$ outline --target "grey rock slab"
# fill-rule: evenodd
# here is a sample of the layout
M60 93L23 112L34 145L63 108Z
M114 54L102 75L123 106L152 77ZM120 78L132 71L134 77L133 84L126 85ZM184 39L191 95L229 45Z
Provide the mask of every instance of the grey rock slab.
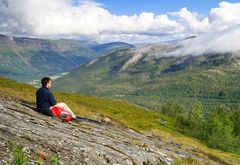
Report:
M158 164L163 163L168 165L172 164L173 160L179 157L186 157L192 155L175 146L162 141L160 138L146 135L124 127L114 126L105 123L86 121L79 121L79 123L64 123L56 119L41 114L17 102L8 102L1 99L0 103L4 109L2 111L0 106L0 132L1 136L0 151L0 160L11 160L10 150L7 146L8 141L14 141L18 144L23 146L29 156L30 154L30 162L34 162L37 151L41 151L45 153L47 158L49 159L56 154L60 156L61 164L86 164L90 165L121 164L125 165L146 164Z

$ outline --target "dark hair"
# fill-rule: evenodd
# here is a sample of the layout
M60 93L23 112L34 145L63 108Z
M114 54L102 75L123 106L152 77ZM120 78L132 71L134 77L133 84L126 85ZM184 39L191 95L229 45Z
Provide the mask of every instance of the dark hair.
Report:
M52 80L48 77L44 77L44 79L43 77L41 81L42 87L46 87L46 86L49 82L50 81Z

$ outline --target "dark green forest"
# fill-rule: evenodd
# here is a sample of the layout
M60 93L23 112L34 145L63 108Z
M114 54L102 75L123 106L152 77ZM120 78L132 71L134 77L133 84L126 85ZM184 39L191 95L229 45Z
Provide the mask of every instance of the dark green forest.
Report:
M174 126L176 130L186 135L199 139L209 146L215 148L230 152L236 153L240 154L240 109L230 109L223 105L217 106L209 111L204 111L203 105L199 103L195 105L193 109L190 111L181 106L177 104L170 103L166 103L162 108L161 113L166 115L174 119Z

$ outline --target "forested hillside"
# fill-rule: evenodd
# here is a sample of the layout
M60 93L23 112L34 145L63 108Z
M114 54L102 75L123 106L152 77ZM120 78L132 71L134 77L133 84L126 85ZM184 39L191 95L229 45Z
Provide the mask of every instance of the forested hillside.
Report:
M239 53L213 54L198 56L167 56L163 55L164 51L172 49L168 47L160 46L156 52L154 47L145 53L140 53L132 49L117 51L93 61L74 70L67 75L62 77L55 82L55 90L67 92L80 93L108 97L130 101L141 106L160 111L165 104L169 103L178 104L184 108L191 110L196 103L203 104L204 109L208 110L217 106L223 104L230 108L238 108L240 101L240 58Z

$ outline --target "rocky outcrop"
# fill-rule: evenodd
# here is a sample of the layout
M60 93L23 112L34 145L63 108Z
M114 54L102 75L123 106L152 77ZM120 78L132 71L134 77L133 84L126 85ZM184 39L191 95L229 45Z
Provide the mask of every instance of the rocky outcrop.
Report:
M137 53L134 53L132 57L124 64L120 70L121 71L125 71L128 67L133 66L143 57L143 54L139 52L135 52Z
M77 121L68 123L64 123L55 118L48 117L38 113L22 103L0 100L0 158L2 161L0 164L6 161L11 164L13 160L10 153L8 142L13 141L19 145L23 146L23 150L30 156L29 164L34 164L36 160L36 155L41 155L46 161L53 155L57 154L60 158L60 164L95 164L99 165L104 164L125 164L129 165L148 164L172 164L174 159L184 157L192 157L201 160L201 158L186 152L171 142L164 142L158 137L143 134L122 126L120 125L111 125L111 121L107 122L100 122L83 118Z

